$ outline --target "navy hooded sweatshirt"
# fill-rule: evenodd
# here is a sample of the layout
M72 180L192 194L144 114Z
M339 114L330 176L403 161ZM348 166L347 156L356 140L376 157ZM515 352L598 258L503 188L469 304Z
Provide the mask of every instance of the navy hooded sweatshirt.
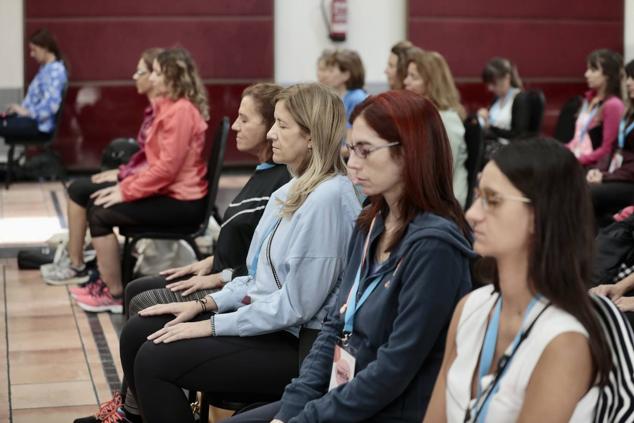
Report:
M424 416L443 357L446 335L453 311L458 301L471 290L469 259L475 256L467 239L453 222L430 213L420 213L408 226L402 239L379 269L370 275L367 261L374 257L379 236L384 230L384 220L378 215L371 235L368 258L362 270L358 298L378 275L382 280L356 314L350 345L355 350L356 366L353 380L328 392L335 343L343 331L344 321L341 308L347 300L360 265L367 233L357 227L352 236L349 248L349 260L335 306L329 310L323 327L301 369L300 376L287 386L277 418L286 423L367 422L420 422ZM400 259L403 259L398 271L394 272Z

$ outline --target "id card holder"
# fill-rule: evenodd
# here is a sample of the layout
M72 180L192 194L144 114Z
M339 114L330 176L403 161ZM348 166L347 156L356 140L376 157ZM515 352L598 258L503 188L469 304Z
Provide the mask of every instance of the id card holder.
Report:
M349 382L354 378L355 373L356 359L353 352L349 346L345 346L343 341L340 338L335 345L331 375L329 387L329 391L338 387L339 386Z
M623 156L620 150L616 152L615 152L611 161L610 164L608 172L611 173L618 169L622 166L623 162Z

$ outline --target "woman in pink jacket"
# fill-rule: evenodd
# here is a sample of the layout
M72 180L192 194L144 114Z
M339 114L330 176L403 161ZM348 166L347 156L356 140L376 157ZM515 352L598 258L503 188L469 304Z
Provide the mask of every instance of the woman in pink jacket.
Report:
M190 54L184 48L168 49L156 57L150 77L158 98L153 102L155 118L148 131L145 149L147 165L144 169L129 176L118 183L95 192L91 197L92 203L88 208L88 223L96 253L102 282L96 285L102 287L75 297L79 306L84 310L93 312L108 311L115 313L122 313L122 284L118 241L112 230L116 226L159 226L194 225L204 218L207 184L206 180L205 137L208 115L208 104L205 90Z

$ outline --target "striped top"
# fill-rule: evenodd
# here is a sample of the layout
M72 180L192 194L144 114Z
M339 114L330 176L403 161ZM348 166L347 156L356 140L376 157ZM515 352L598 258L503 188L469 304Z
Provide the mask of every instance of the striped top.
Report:
M288 182L291 178L285 165L274 165L273 167L256 171L233 201L229 205L225 212L215 252L212 273L217 273L229 268L234 270L233 277L247 275L246 258L254 231L259 222L271 194Z

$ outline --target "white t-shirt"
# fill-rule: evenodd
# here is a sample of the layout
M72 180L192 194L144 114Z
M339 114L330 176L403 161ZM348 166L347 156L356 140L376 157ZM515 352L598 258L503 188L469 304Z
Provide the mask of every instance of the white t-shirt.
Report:
M516 421L519 416L523 403L526 390L533 370L547 345L557 336L566 332L576 332L588 337L587 331L577 319L563 310L551 305L539 318L528 336L521 345L513 357L506 371L499 381L499 388L490 399L486 423L508 423ZM456 344L457 356L447 373L446 402L447 423L462 422L471 400L471 380L478 363L489 315L498 297L498 293L493 292L493 285L487 285L472 292L465 304L459 322L456 335ZM592 387L577 405L570 422L592 422L599 391L598 387ZM531 323L548 303L543 299L532 308L526 321Z

